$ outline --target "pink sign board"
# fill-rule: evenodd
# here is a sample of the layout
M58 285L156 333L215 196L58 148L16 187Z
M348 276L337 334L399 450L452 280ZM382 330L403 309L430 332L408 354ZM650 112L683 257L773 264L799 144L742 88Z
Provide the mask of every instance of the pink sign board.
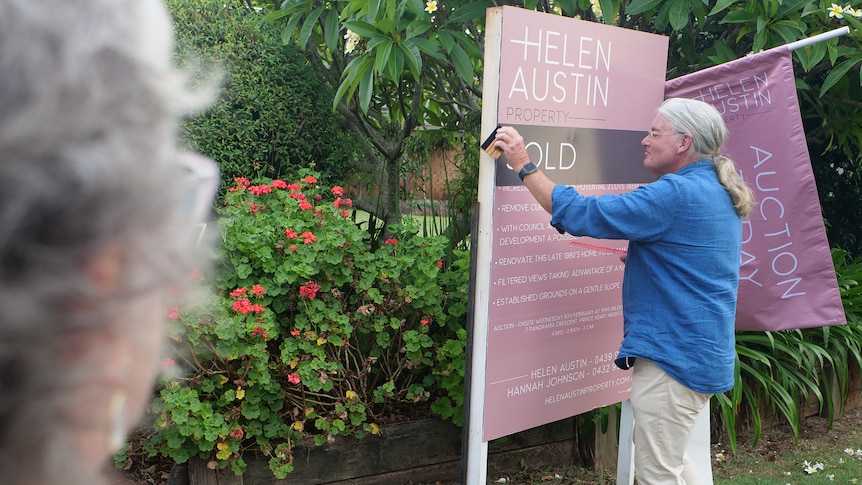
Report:
M748 220L744 221L737 317L737 330L777 330L842 324L846 323L820 207L798 105L790 50L780 47L668 81L665 96L694 98L713 104L724 116L730 135L724 150L735 162L745 180L755 192L757 205Z
M627 247L627 241L601 241L559 233L549 225L550 216L539 206L502 157L496 162L491 259L483 439L487 441L627 399L630 392L630 372L619 370L613 363L622 338L621 294L623 267L620 257ZM531 160L558 183L576 186L583 194L600 195L626 192L655 179L642 165L643 149L639 143L650 125L663 94L667 41L664 37L510 7L503 7L497 120L500 125L514 125L524 137Z
M565 17L503 6L503 30L498 117L500 123L512 125L569 126L644 131L652 119L656 102L662 99L663 89L656 86L656 79L665 80L667 39L660 36ZM644 105L650 106L648 113L637 109Z

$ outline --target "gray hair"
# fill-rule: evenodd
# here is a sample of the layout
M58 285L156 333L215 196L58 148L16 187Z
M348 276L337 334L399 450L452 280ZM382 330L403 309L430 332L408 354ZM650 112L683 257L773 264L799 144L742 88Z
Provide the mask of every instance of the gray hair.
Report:
M74 457L62 432L63 396L98 369L66 368L60 355L74 350L74 335L80 331L106 332L109 325L122 325L118 331L134 335L141 325L129 312L139 294L182 280L198 262L192 217L180 208L191 188L177 159L175 125L177 114L201 105L208 96L203 90L193 95L186 88L187 78L172 67L173 41L170 19L158 0L0 0L0 181L0 309L0 444L0 476L10 483L95 483ZM104 294L84 272L86 265L104 251L118 251L123 263L118 297L103 302Z
M719 152L728 137L728 130L720 113L710 104L697 100L682 98L669 98L661 105L658 112L667 122L673 132L690 134L692 141L689 154L698 158L712 160L719 180L729 194L738 214L742 217L747 216L754 207L755 199L753 192L739 175L733 161Z

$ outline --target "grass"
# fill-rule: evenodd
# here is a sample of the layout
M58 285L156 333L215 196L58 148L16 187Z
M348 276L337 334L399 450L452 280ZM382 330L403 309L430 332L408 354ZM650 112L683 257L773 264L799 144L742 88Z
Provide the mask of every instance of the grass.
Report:
M756 447L744 441L736 455L726 453L720 444L714 445L713 460L714 483L725 485L804 485L862 484L862 409L853 409L845 412L829 430L826 419L815 417L806 419L800 432L800 440L796 442L788 426L777 426L766 430Z
M789 426L774 426L766 429L755 447L750 436L740 436L738 454L732 454L726 443L714 443L712 448L713 480L714 485L829 485L862 484L862 408L845 411L829 429L826 418L810 417L804 420L800 429L800 439L796 441ZM616 485L616 477L612 471L591 470L577 467L536 470L525 469L516 475L504 477L487 477L490 484L501 483L511 485L566 484Z

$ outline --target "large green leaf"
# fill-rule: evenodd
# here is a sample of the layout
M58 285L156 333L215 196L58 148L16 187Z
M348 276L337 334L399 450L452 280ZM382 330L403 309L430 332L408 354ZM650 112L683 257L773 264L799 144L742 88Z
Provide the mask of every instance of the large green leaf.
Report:
M491 6L491 2L482 0L484 1L472 2L458 8L450 14L445 23L446 25L450 24L459 23L470 21L475 19L484 18L487 8Z
M474 81L473 77L474 77L473 67L469 57L461 46L455 43L450 51L450 55L456 70L461 78L468 84L471 85Z
M412 42L409 40L404 42L399 46L402 51L407 66L417 83L420 79L420 74L422 67L422 57L419 48Z
M862 55L858 55L842 62L831 70L824 81L821 87L820 94L821 97L839 81L854 67L862 61Z
M374 83L373 69L369 69L364 72L359 84L359 97L360 107L363 112L367 112L368 110L373 93Z
M599 4L602 14L602 19L603 23L607 24L611 24L614 20L619 9L619 0L599 0Z
M671 5L668 14L669 21L674 30L683 30L688 25L689 19L690 7L687 0L671 0Z
M446 61L446 56L441 50L439 44L431 40L424 38L419 37L410 39L411 44L414 45L423 53L442 61Z
M369 38L375 38L385 35L376 26L364 21L357 20L355 21L349 21L344 23L344 27L348 29L362 37Z
M336 51L338 48L338 41L341 33L340 29L338 13L333 9L328 11L325 21L324 37L327 48L331 51Z
M304 45L308 44L309 39L315 27L320 16L324 12L324 7L320 6L311 12L308 17L304 21L300 31L300 37L299 39L300 45Z
M663 0L633 0L626 8L626 14L631 15L636 15L651 10L660 4Z
M734 4L738 0L718 0L708 15L711 16L717 15L729 7L729 6Z
M375 72L388 75L387 68L390 64L394 62L393 55L393 42L389 39L384 39L377 47L374 51L375 53Z

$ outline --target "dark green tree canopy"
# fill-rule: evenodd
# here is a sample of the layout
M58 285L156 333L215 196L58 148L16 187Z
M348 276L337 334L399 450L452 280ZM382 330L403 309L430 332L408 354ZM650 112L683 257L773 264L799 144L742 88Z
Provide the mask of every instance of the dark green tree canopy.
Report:
M223 71L224 82L217 101L208 111L183 123L183 142L218 161L222 171L222 179L229 182L236 176L256 175L288 178L300 169L312 166L327 179L341 181L354 160L353 141L342 125L341 117L331 110L332 91L308 65L308 61L295 46L282 45L278 29L271 24L263 22L263 12L248 8L239 3L207 0L167 0L167 4L174 18L180 59L216 66Z

